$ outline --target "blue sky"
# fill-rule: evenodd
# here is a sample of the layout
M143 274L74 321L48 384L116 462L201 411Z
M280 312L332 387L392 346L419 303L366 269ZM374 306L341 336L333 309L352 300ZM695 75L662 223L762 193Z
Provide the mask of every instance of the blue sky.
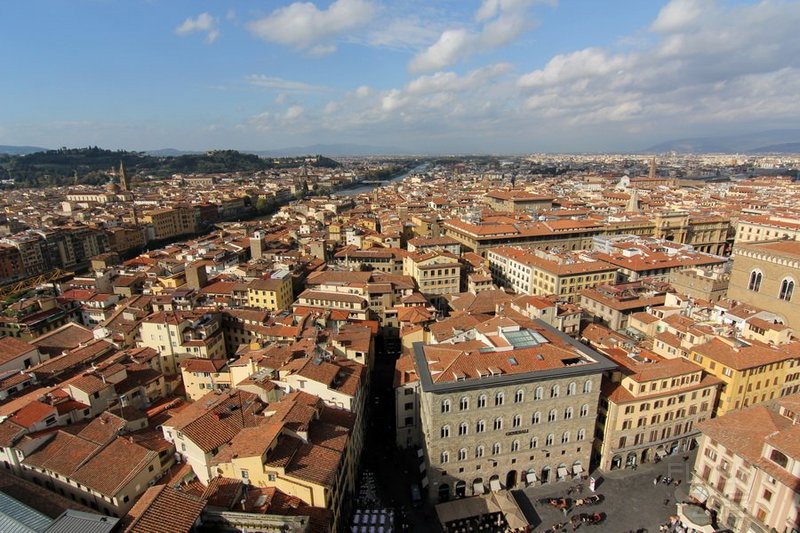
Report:
M318 143L359 143L409 150L451 152L513 152L635 150L666 139L797 126L800 113L800 31L800 3L795 1L655 0L413 0L211 1L191 0L10 0L0 3L0 45L4 51L0 84L0 144L30 144L48 147L97 145L110 148L269 149Z

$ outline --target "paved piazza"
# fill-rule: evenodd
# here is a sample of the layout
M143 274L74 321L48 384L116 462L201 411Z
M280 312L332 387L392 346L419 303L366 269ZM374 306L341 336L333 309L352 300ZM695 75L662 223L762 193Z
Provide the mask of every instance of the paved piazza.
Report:
M602 523L595 525L582 524L577 530L589 533L621 533L641 531L658 532L659 525L666 523L671 515L676 514L676 504L687 499L691 470L695 458L693 452L685 462L683 455L669 457L659 463L641 465L635 470L617 470L605 474L595 473L600 479L595 493L604 496L603 501L598 505L574 508L566 515L548 504L539 504L539 499L553 497L579 498L590 495L587 482L583 482L583 494L567 494L568 489L579 484L574 481L533 487L516 491L516 497L534 527L534 531L546 531L554 524L567 522L571 516L583 513L602 512L607 516ZM659 475L681 480L679 487L653 484L654 478ZM572 527L568 524L557 531L572 532Z

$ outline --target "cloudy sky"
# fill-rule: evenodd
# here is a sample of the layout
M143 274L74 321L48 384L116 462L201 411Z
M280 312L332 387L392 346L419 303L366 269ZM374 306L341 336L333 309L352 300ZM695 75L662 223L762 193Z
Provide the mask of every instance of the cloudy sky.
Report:
M784 0L741 1L723 0L316 0L293 2L272 0L6 0L0 3L0 46L4 52L0 74L0 144L29 144L48 147L93 145L131 149L271 149L320 143L355 143L426 152L509 152L638 150L667 139L800 127L800 2Z

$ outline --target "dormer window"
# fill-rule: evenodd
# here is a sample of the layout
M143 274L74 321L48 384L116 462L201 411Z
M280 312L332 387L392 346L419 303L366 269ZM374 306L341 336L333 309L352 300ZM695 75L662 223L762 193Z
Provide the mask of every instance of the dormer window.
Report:
M770 454L769 459L783 468L787 470L788 462L788 457L777 449L773 449Z

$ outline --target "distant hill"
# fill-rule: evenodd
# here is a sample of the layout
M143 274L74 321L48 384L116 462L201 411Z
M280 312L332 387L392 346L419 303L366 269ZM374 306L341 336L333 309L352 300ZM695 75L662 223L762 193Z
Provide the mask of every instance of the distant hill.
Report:
M31 146L20 146L0 145L0 153L2 154L19 155L32 153L37 152L46 151L46 148Z
M792 142L759 147L756 149L750 150L751 153L764 153L787 154L800 154L800 142Z
M783 129L724 136L715 136L679 139L667 141L650 147L642 151L649 153L675 152L684 153L757 153L798 151L790 147L800 143L800 129Z
M77 184L90 184L94 185L106 183L122 161L135 181L136 174L164 176L180 173L205 173L254 172L277 168L297 168L307 163L304 158L265 159L253 154L247 154L232 150L217 150L204 153L186 154L175 156L153 156L142 152L114 151L94 147L52 150L19 155L0 155L0 180L12 179L20 186L32 187ZM317 167L336 168L340 163L325 157L320 157L308 164Z
M169 148L146 151L144 153L148 155L160 157L174 157L183 155L196 154L203 153L198 151L187 151Z
M309 155L324 154L329 157L355 156L353 157L366 156L397 155L412 155L407 151L395 148L354 144L316 144L312 145L299 147L290 147L272 150L252 151L248 151L248 153L253 153L263 157L297 157Z

